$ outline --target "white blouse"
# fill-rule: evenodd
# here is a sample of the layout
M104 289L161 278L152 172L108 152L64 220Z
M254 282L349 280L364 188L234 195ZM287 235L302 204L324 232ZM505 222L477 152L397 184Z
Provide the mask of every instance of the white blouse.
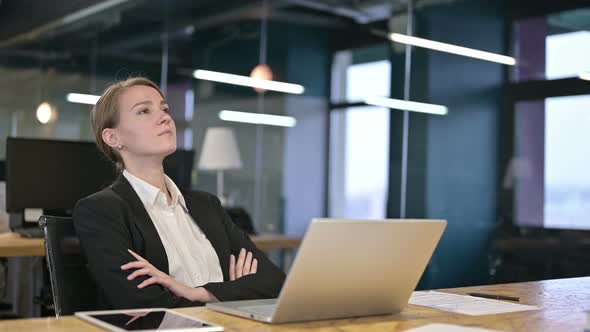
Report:
M168 206L167 196L156 187L140 179L124 169L123 174L139 196L155 226L165 249L169 265L169 275L175 279L192 287L197 287L210 282L223 282L223 276L218 256L210 242L188 212L185 201L179 189L169 177L165 176L166 185L172 197L172 203Z

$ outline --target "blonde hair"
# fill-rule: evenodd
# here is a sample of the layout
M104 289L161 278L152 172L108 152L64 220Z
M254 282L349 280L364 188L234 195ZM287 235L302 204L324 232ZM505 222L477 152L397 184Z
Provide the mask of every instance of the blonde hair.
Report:
M103 141L102 136L104 129L117 127L120 119L119 101L119 97L127 88L135 86L147 86L153 88L158 91L163 98L163 94L157 84L144 77L133 77L125 80L119 81L107 87L97 102L92 113L92 129L95 137L95 141L98 148L109 160L116 164L117 168L120 170L124 169L124 163L119 152L111 147Z

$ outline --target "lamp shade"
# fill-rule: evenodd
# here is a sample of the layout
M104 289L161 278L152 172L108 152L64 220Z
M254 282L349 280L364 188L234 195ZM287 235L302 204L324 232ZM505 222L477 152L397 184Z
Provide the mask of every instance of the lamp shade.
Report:
M207 129L198 164L199 169L204 170L219 170L238 169L242 167L242 163L239 152L234 132L231 128L223 127L211 127Z

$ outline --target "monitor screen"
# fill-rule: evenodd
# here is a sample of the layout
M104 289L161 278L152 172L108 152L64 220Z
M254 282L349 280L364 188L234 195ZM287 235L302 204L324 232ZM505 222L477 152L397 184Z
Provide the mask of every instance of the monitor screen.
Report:
M117 173L115 166L100 153L94 143L90 142L64 141L7 137L6 150L6 208L8 212L20 212L26 208L38 208L50 210L69 210L73 208L78 200L102 189L111 184L116 177Z

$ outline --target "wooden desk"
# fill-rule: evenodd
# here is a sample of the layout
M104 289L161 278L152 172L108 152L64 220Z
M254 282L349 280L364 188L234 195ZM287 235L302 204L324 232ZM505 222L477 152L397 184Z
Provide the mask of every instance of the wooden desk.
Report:
M33 239L29 238L21 238L16 235L12 235L12 233L7 234L3 234L0 237L0 257L15 257L38 256L45 256L44 245L44 239L36 238Z
M261 250L284 249L294 249L299 247L302 240L301 238L291 237L279 234L263 234L259 235L255 235L250 237L253 243Z
M508 331L583 331L586 320L585 310L590 310L590 277L535 282L449 289L443 291L459 294L473 291L477 291L519 296L522 304L531 304L540 306L541 310L485 316L467 316L411 305L399 314L394 315L312 322L271 325L214 312L202 307L177 309L181 312L225 326L225 331L291 331L303 329L314 331L401 331L431 323L445 323L469 326L476 326ZM0 330L11 331L103 331L70 315L59 319L45 318L0 321Z
M45 256L44 245L44 239L36 238L34 239L18 237L18 234L10 233L0 234L0 257L14 257L37 256ZM251 238L255 245L261 250L282 249L288 249L297 248L300 244L302 238L295 238L277 234L265 234L253 236Z

